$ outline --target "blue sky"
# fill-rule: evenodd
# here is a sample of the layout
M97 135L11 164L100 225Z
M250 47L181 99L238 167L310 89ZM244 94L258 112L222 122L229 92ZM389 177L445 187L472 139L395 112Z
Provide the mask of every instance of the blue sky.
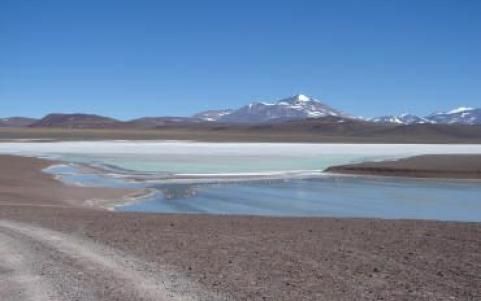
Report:
M237 107L254 100L268 101L303 92L320 99L337 108L356 115L370 116L409 111L420 114L462 106L481 107L481 0L454 0L304 1L300 0L228 1L161 1L129 1L1 0L0 8L0 116L22 115L41 116L50 112L86 112L103 114L125 119L145 115L186 115L209 108Z

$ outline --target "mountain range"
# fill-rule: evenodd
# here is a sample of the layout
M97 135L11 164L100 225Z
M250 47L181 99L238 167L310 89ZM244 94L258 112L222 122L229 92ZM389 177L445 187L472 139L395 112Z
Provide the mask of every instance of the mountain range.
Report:
M355 119L378 123L387 123L403 125L418 124L454 124L477 125L481 124L481 109L461 107L447 112L436 113L423 117L411 114L390 115L373 118L365 119L348 114L335 109L315 99L302 94L286 98L272 103L260 102L254 102L242 107L238 109L214 110L207 111L196 114L193 117L206 121L214 122L237 123L253 123L276 122L291 120L297 120L313 118L332 117L337 117L341 119Z
M107 117L90 114L50 114L39 120L22 117L15 117L0 119L0 127L22 127L45 128L53 127L70 128L155 128L175 125L196 124L264 124L308 120L322 120L334 123L340 123L348 121L355 121L380 124L407 125L420 124L444 124L481 125L481 109L463 107L446 112L434 113L427 116L417 116L412 114L390 115L367 119L354 116L331 107L316 99L302 94L289 97L273 102L253 102L236 109L210 110L198 113L190 117L145 117L127 121L122 121Z
M370 119L369 120L374 122L389 123L402 124L406 125L411 124L424 124L428 123L435 124L454 124L477 125L481 124L481 109L468 108L464 107L461 107L450 111L444 112L434 113L427 116L422 117L411 114L403 114L395 116L393 115L384 116Z
M276 122L291 120L298 120L312 118L318 118L332 116L343 118L353 118L349 115L341 112L323 103L316 99L300 94L294 96L282 99L272 103L264 102L254 102L235 110L232 109L202 112L194 115L194 117L202 119L206 121L213 121L231 123L253 123Z

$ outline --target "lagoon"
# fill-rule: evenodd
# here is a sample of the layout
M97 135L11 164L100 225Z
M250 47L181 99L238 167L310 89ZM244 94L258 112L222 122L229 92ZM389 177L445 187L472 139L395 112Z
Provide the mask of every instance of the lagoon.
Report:
M65 161L67 163L50 168L46 171L55 174L63 181L80 185L153 189L155 193L139 202L116 208L120 211L171 213L190 213L238 215L346 217L367 217L397 219L426 219L481 222L481 183L474 181L429 180L329 175L321 171L332 165L366 161L399 158L420 154L481 153L481 145L317 144L263 143L219 143L164 141L30 142L22 142L0 143L0 153L43 157Z

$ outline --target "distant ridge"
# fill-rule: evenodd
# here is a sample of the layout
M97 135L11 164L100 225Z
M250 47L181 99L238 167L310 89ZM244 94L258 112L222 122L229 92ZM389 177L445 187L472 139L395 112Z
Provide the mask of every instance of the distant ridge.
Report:
M222 110L209 110L197 113L192 116L193 118L197 118L206 121L218 121L224 116L232 114L235 111L231 109L226 109Z
M481 108L476 109L472 108L461 107L448 112L436 113L426 117L434 123L451 124L465 124L472 125L481 124Z
M152 129L166 127L188 127L193 124L197 126L209 126L204 124L217 124L217 126L227 126L237 124L252 124L279 123L315 119L320 120L324 125L326 121L338 123L346 122L352 120L362 121L379 124L406 125L422 124L471 125L481 125L481 108L462 107L445 112L436 113L422 117L411 114L390 115L367 119L357 117L334 108L314 98L301 94L292 96L272 102L253 102L236 109L209 110L197 113L189 117L161 116L143 117L127 121L122 121L109 117L92 114L77 113L73 114L62 114L58 113L50 114L39 120L23 117L15 117L0 119L0 127L67 128L127 128Z
M186 124L203 122L203 120L199 118L183 117L144 117L124 122L124 125L129 126L141 128L155 128L174 124L178 124L178 125L186 123Z
M55 127L66 128L110 128L122 126L122 122L112 118L93 114L85 114L79 113L71 114L67 114L53 113L55 114L50 114L39 120L30 125L30 127L41 127L46 128L50 127L55 128Z
M39 120L33 118L19 117L8 117L10 118L6 118L0 119L0 127L27 127Z
M373 118L369 120L373 122L405 124L403 125L415 124L423 124L427 123L436 124L453 124L476 125L481 125L481 109L470 108L466 107L462 107L445 112L434 113L424 117L420 117L412 114L402 114L397 116L391 115Z

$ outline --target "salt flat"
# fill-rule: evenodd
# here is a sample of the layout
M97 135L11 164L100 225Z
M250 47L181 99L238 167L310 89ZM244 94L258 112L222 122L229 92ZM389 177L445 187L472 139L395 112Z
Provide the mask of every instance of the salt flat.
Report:
M323 144L301 143L220 143L185 141L138 141L114 140L116 141L45 142L41 143L33 142L14 142L0 143L0 154L10 154L49 157L70 161L88 163L94 162L108 164L127 169L142 171L160 171L184 174L243 173L268 172L302 170L322 170L332 165L344 164L363 161L388 159L427 154L481 154L481 144L468 145L446 144L441 145L425 144Z

